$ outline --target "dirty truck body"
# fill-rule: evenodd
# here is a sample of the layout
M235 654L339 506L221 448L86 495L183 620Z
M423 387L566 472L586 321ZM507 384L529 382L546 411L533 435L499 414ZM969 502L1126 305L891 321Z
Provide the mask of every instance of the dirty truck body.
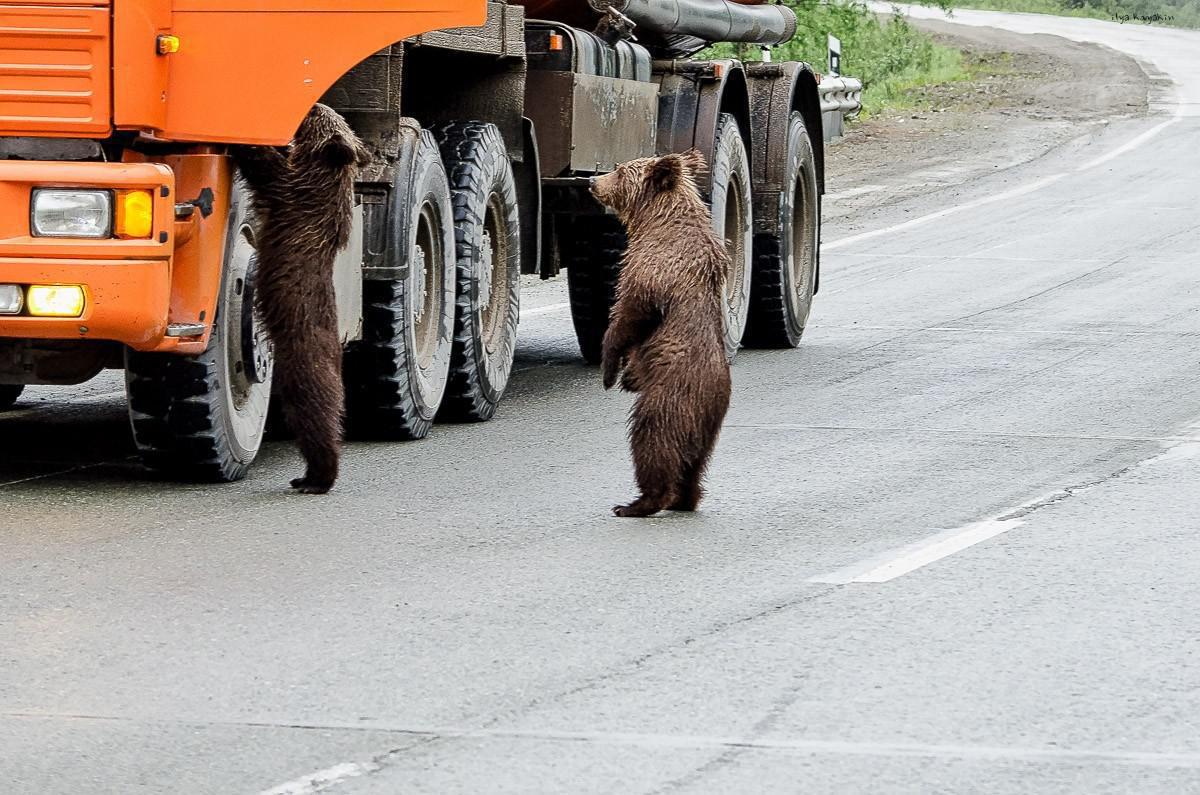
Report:
M229 152L232 144L285 145L313 103L323 102L342 112L374 153L356 188L356 233L334 272L345 353L348 433L364 437L399 439L424 437L433 421L489 419L507 385L518 330L520 274L567 275L573 321L584 358L597 360L625 241L620 225L589 197L586 181L628 159L700 148L712 167L700 184L735 263L727 279L727 343L786 348L798 344L816 285L824 151L816 77L806 64L696 60L690 55L715 38L772 45L793 35L795 17L779 6L736 6L720 0L531 0L523 4L471 0L0 0L0 410L16 402L25 384L78 385L108 367L125 370L132 430L146 465L184 479L233 480L246 474L267 431L273 364L271 346L255 316L255 222Z

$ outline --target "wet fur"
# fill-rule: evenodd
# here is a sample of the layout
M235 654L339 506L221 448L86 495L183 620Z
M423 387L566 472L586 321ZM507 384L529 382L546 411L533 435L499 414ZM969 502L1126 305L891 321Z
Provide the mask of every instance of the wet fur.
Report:
M318 103L303 121L290 147L235 147L234 157L251 194L257 221L257 266L256 303L275 348L274 382L289 429L294 435L306 463L306 475L290 482L301 493L326 494L338 477L344 408L344 389L342 379L342 348L338 332L336 302L332 274L336 254L348 244L352 223L353 182L360 167L368 163L370 154L339 113Z
M710 212L699 195L694 178L704 167L703 157L696 152L631 161L593 182L593 194L616 211L628 230L628 243L609 325L602 346L603 383L607 390L620 380L621 388L638 394L629 418L629 436L640 497L613 510L618 517L642 517L664 510L695 511L703 495L702 481L730 401L731 383L723 332L724 279L728 269L728 256L723 242L713 233Z

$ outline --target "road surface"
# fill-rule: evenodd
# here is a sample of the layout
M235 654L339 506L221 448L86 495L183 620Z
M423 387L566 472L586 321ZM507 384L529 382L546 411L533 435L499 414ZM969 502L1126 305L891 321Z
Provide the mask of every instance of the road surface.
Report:
M516 382L497 419L487 426L443 426L420 445L349 445L342 483L327 499L292 496L284 487L300 465L288 445L274 445L247 481L220 488L149 483L132 462L116 379L71 392L37 391L0 425L5 460L0 495L0 790L17 793L782 792L1194 792L1200 790L1200 454L1200 304L1195 265L1200 243L1200 34L1070 19L961 12L957 20L1098 41L1131 54L1165 79L1151 116L1115 122L1033 162L827 227L821 292L804 346L793 352L742 352L735 368L735 396L701 513L636 522L607 514L633 490L622 430L627 399L602 392L596 371L578 364L559 284L529 291Z

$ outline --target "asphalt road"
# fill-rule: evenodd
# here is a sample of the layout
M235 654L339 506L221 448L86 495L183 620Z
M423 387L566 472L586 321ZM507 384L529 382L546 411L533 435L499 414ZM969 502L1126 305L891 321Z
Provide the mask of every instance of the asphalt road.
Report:
M742 352L735 368L735 397L701 514L637 521L613 519L607 509L633 490L622 430L627 399L602 392L596 371L578 365L559 284L528 291L517 381L498 418L487 426L441 427L420 445L349 445L343 481L327 499L286 493L299 461L287 445L273 445L248 481L219 488L149 483L130 460L118 380L68 392L36 391L0 428L0 789L6 793L793 792L1200 792L1200 543L1200 296L1195 283L1200 234L1200 34L1093 22L961 12L961 20L1095 39L1130 53L1166 77L1150 117L1115 122L1033 162L828 227L822 287L806 342L797 352Z

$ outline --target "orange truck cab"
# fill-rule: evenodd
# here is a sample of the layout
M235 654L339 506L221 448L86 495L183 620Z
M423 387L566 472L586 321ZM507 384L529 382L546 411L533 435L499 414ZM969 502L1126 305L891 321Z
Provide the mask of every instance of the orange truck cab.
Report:
M795 345L815 289L823 151L816 80L806 64L692 61L685 56L707 43L688 31L655 27L662 10L646 0L517 3L446 0L0 0L0 411L17 399L26 384L80 384L107 367L125 369L133 431L147 466L188 478L229 481L244 476L262 441L270 398L271 350L254 314L254 223L232 164L230 144L285 146L311 105L321 100L345 115L376 155L359 182L355 240L336 273L346 358L349 430L382 438L420 438L437 418L480 420L490 417L506 387L516 341L520 274L569 272L574 320L584 358L597 357L619 259L620 228L587 196L586 180L628 158L699 147L715 166L704 188L738 262L730 277L730 340ZM735 6L723 0L660 0L709 19L714 7L736 20L772 7ZM787 14L776 10L768 23L772 43L791 37ZM763 20L746 17L743 27L762 39ZM756 283L758 262L776 263Z

